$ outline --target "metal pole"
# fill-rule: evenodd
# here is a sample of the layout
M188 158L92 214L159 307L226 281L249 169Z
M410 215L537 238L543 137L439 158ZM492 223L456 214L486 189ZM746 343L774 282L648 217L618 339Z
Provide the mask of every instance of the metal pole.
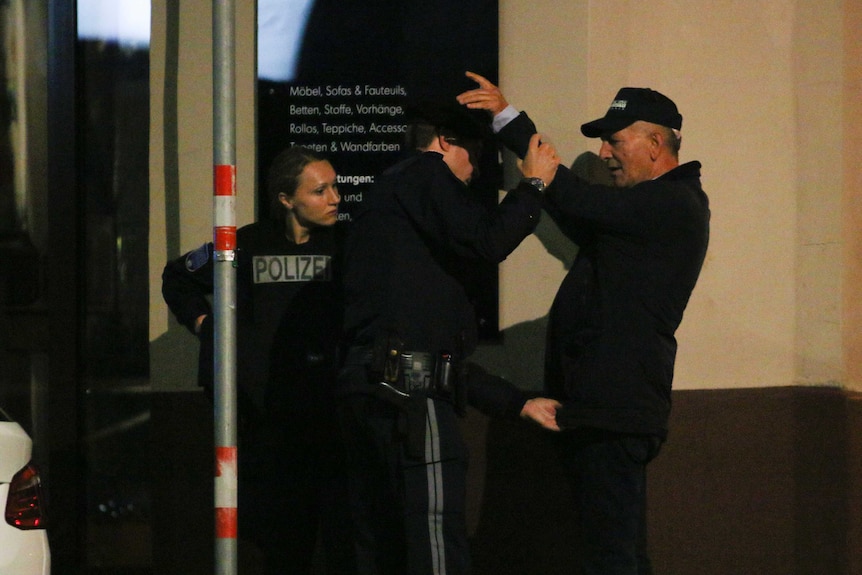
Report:
M235 210L236 188L235 145L234 0L213 0L213 11L214 202L213 207L215 259L214 280L214 333L215 357L214 361L215 387L214 408L215 426L215 567L217 575L236 575L238 571L237 546L237 470L236 331L236 223Z

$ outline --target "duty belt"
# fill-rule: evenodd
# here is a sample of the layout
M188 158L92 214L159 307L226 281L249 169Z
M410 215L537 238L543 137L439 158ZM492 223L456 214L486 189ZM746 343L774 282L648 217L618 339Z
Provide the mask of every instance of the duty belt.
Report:
M405 397L418 394L443 398L451 398L456 382L456 372L454 368L452 355L446 351L434 352L411 350L403 350L391 345L384 350L359 346L349 350L347 356L347 364L359 364L368 366L370 382L386 389L390 393Z
M428 352L405 350L391 355L384 364L384 368L379 384L388 387L397 393L407 396L416 393L430 394L436 390L436 369L437 359L436 355Z

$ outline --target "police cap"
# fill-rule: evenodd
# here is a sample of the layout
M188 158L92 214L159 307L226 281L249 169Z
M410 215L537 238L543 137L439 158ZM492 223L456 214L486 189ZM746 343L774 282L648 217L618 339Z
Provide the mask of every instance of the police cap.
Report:
M489 128L481 122L468 110L454 99L428 99L416 100L405 107L405 114L408 124L424 124L432 126L440 130L445 130L453 135L464 139L481 140L489 135Z

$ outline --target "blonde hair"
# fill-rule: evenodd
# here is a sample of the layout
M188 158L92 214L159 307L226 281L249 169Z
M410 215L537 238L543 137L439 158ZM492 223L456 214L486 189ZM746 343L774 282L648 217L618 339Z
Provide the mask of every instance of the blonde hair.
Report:
M282 221L284 208L279 199L281 193L292 198L299 186L301 174L307 165L320 161L328 161L327 158L310 149L300 146L294 146L284 150L278 154L271 164L268 172L266 185L270 203L269 217L278 221Z

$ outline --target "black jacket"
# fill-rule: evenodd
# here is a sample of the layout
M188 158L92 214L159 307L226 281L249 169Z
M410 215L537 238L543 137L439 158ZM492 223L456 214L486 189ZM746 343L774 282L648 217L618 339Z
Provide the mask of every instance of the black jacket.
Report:
M341 333L342 306L339 279L341 232L340 227L316 229L307 243L296 244L286 238L283 223L266 220L242 227L237 232L237 334L237 377L241 403L256 414L287 422L301 430L327 410L326 397L331 393L338 362L337 351ZM213 366L212 313L209 298L214 286L213 244L209 243L168 263L164 268L162 288L163 297L178 321L194 332L194 319L203 314L209 314L200 335L199 385L212 387Z
M708 244L710 214L707 197L701 187L699 162L689 162L655 179L625 189L588 184L562 165L546 194L546 210L580 249L574 263L560 287L550 312L546 356L546 384L549 394L565 403L556 418L563 427L592 427L630 433L645 433L665 436L671 404L671 390L677 345L675 333L701 270ZM523 113L500 132L499 138L522 157L536 126Z
M480 261L497 263L505 259L537 225L541 211L541 197L530 185L523 185L510 192L498 206L489 207L470 197L466 186L453 175L440 154L428 152L414 154L385 172L366 196L366 203L350 225L345 258L345 328L352 346L373 346L377 338L396 332L404 342L405 349L436 353L445 349L465 359L474 351L477 338L476 318L468 288L471 272ZM524 400L522 394L503 396L499 385L482 386L471 379L469 390L473 405L491 414L514 409L520 410Z

